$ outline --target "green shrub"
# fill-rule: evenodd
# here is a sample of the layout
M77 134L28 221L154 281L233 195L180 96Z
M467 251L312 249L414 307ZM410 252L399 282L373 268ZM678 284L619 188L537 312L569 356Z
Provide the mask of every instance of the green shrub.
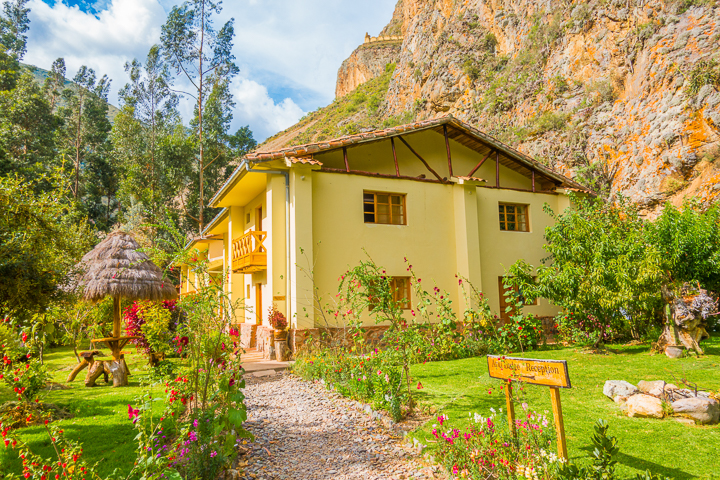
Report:
M533 121L533 125L531 129L531 134L536 135L541 135L549 131L562 131L566 128L567 124L568 115L560 112L547 111L537 117Z
M704 60L696 63L692 70L690 71L687 79L688 83L685 89L686 94L689 96L695 96L704 85L711 85L715 87L720 87L720 66L715 59L712 59L708 61Z

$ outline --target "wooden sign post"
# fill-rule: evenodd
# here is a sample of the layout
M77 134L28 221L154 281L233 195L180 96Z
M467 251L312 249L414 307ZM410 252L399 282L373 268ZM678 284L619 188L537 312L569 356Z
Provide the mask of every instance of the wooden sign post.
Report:
M559 388L571 388L568 370L567 362L562 360L548 360L519 358L491 355L487 355L489 376L493 378L502 379L507 381L505 388L507 411L511 434L515 437L516 431L514 406L512 400L512 380L521 382L550 387L551 400L557 437L558 456L566 460L568 458Z

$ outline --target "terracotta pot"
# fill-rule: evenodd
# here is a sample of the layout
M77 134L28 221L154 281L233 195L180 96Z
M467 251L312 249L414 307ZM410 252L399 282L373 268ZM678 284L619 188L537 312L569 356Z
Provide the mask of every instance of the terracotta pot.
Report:
M285 330L274 330L273 335L275 340L283 341L286 340L287 336L287 331Z

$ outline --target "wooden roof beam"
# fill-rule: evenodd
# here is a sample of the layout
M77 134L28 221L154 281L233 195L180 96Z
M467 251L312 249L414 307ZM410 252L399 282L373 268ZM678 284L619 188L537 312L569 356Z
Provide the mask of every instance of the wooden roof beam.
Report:
M429 164L414 150L402 136L397 136L405 145L425 166L439 181L444 183L445 181L435 170L431 168Z

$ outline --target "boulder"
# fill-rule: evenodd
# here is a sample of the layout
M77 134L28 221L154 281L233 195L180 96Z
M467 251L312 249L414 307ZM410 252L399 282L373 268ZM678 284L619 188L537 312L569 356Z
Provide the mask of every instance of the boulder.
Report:
M640 381L638 384L638 388L641 393L647 394L655 396L661 396L664 390L666 383L660 379L655 381Z
M696 395L694 390L686 389L677 389L673 391L675 397L693 398L696 397L709 398L709 393L705 391L698 391Z
M664 417L664 413L661 400L659 398L645 394L638 394L631 397L627 400L627 412L629 417L639 417L662 418Z
M703 424L717 424L720 419L720 402L714 399L699 397L692 397L679 400L672 403L672 407L675 413L684 415L691 418L697 422Z
M638 393L638 389L632 384L626 381L620 380L609 380L605 382L603 389L603 394L607 396L608 398L613 399L617 396L628 397Z

